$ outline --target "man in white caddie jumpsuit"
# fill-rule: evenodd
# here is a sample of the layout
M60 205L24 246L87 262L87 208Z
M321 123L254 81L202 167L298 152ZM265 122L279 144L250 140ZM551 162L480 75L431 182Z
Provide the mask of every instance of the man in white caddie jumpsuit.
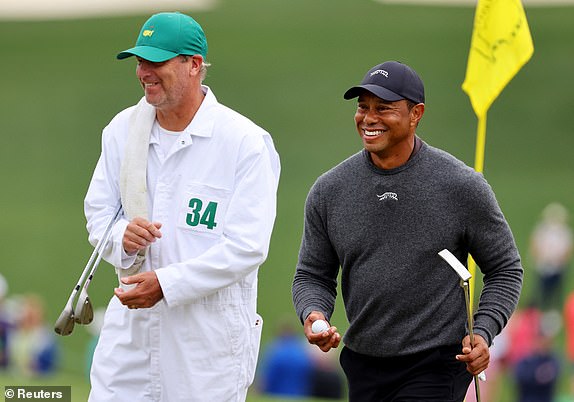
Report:
M140 102L116 115L103 131L102 150L85 199L85 210L90 242L96 244L121 201L122 216L114 225L111 239L104 252L104 258L114 266L121 280L108 306L92 365L90 401L140 402L147 401L244 401L255 372L263 319L256 313L257 271L267 256L276 210L276 195L280 168L279 159L269 134L246 118L219 103L210 89L202 84L206 71L207 44L202 28L191 17L178 13L160 13L152 16L142 27L135 46L117 55L119 59L137 56L136 74L146 95Z

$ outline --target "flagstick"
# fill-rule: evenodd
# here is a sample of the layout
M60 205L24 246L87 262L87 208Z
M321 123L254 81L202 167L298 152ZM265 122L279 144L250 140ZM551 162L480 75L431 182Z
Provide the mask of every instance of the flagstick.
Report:
M486 132L487 112L484 112L484 115L478 118L477 138L476 142L475 161L475 170L480 173L483 173L484 164L485 146L486 136Z
M475 160L475 170L480 173L483 173L485 154L487 111L485 111L483 116L478 117L477 137L476 141ZM473 306L475 283L475 278L476 266L475 262L471 256L468 257L468 269L472 276L470 280L469 294L470 302L470 309L472 310Z

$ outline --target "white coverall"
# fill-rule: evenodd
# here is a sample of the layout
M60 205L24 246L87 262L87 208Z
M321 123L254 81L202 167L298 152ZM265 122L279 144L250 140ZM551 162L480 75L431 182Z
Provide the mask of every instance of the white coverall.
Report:
M218 103L210 88L203 86L205 98L189 126L181 133L168 154L163 155L159 146L158 130L152 130L147 169L149 221L162 222L162 236L148 248L141 272L155 270L165 296L153 308L129 310L114 296L109 303L92 365L90 401L140 402L147 401L243 401L254 377L263 321L256 311L257 272L267 255L276 212L276 197L280 168L279 158L268 133L243 116ZM94 172L85 200L85 210L90 243L96 244L120 199L118 179L127 137L131 107L119 113L103 131L101 155ZM118 270L128 268L135 260L123 251L122 238L128 222L123 216L113 227L112 237L103 257Z

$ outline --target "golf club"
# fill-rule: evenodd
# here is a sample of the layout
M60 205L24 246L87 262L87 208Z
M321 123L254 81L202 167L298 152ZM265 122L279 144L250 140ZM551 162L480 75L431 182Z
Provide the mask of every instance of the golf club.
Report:
M120 204L115 213L110 219L106 225L102 237L98 242L91 255L77 283L74 287L69 297L65 306L55 324L54 329L57 334L64 336L71 334L73 330L75 322L75 312L72 304L85 279L87 274L90 270L95 259L97 258L96 266L101 260L100 254L109 239L113 225L119 216L122 208ZM84 299L90 304L88 307L78 309L78 305L76 308L82 317L77 321L84 324L88 319L90 314L89 310L92 310L91 315L93 319L93 310L89 301L87 294L87 290L85 288L82 293L85 293ZM88 322L91 322L91 317Z
M98 253L97 257L86 280L83 285L74 310L74 321L79 324L90 324L93 319L93 307L89 298L87 291L96 270L102 258L101 252L111 237L112 230L110 228L105 235L106 236L102 241L102 246Z
M460 277L460 284L463 289L465 297L467 319L469 335L471 345L474 345L473 322L473 317L470 302L470 294L469 281L472 276L463 264L447 249L444 249L437 254L450 265ZM481 402L479 380L480 379L484 381L487 380L483 371L479 375L474 375L475 393L477 402Z

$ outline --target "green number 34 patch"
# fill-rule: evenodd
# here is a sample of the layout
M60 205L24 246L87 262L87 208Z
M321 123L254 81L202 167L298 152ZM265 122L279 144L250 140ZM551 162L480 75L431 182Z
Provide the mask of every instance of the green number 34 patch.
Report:
M203 225L207 227L207 229L213 230L217 226L217 222L215 220L218 203L211 201L203 208L203 201L197 198L192 198L189 202L189 206L191 209L191 213L186 214L186 222L189 226L194 227L199 225Z

